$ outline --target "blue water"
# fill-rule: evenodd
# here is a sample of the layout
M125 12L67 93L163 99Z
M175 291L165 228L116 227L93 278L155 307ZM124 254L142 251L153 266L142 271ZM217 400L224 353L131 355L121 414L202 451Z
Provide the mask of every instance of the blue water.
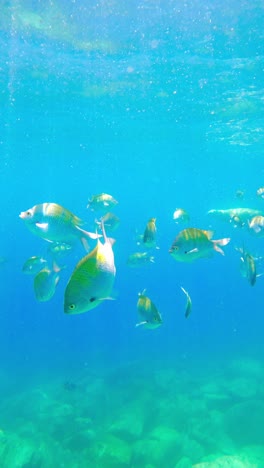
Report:
M0 407L3 418L0 423L0 464L4 467L169 467L176 468L225 466L264 467L264 439L261 435L264 412L263 373L263 276L258 277L254 288L240 275L237 247L245 246L254 256L263 257L263 239L255 237L246 230L207 217L207 210L245 207L263 209L263 200L255 194L264 181L263 156L263 22L264 10L261 2L141 1L103 1L41 2L12 0L2 4L0 15L0 117L1 133L0 137L2 205L0 254L6 261L0 265L1 311L0 342ZM87 229L93 230L94 214L85 208L91 196L102 192L112 194L119 202L114 212L121 219L114 248L117 272L114 290L115 301L104 301L98 308L80 315L66 316L63 311L64 289L75 265L84 253L81 249L70 256L54 296L49 302L38 303L34 297L33 278L22 274L22 266L28 257L45 253L46 242L29 232L18 214L39 203L52 202L62 205L87 222ZM192 227L214 230L214 239L232 237L223 257L218 254L191 264L176 262L167 252L183 225L176 225L172 216L176 207L184 207L190 214ZM143 232L150 217L157 217L157 249L152 250L156 263L137 268L128 268L127 257L138 250L136 235ZM137 328L137 296L145 288L163 317L163 325L154 331ZM193 303L192 315L185 320L185 299L180 286L188 290ZM237 189L245 192L242 200L236 196Z

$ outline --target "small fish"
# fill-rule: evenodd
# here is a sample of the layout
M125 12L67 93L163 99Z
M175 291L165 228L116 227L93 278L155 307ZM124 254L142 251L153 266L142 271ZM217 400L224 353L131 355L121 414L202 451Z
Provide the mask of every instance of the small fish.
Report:
M249 220L255 216L262 215L263 213L262 211L249 208L231 208L233 209L215 210L211 210L206 214L212 215L217 219L232 223L235 227L240 227L247 226Z
M49 244L48 251L51 255L62 256L68 253L72 250L72 245L67 244L65 243L61 243L53 242Z
M58 273L62 270L54 262L53 268L51 269L47 267L43 269L35 276L34 281L34 290L36 299L40 302L45 302L50 300L54 296L56 289L58 283L60 278Z
M144 328L154 329L158 327L162 324L162 319L160 314L154 303L145 295L146 290L142 291L144 292L138 294L137 310L141 321L140 322L136 324L136 327L140 326L144 326Z
M240 263L240 269L242 276L246 278L252 287L255 284L257 276L256 265L256 263L254 257L248 252L243 248L236 248L236 249L240 254L241 252Z
M34 275L41 271L47 264L47 260L40 256L33 256L28 259L25 262L22 268L23 273L27 274Z
M140 266L151 263L155 263L154 258L154 256L151 256L147 253L149 252L137 252L135 253L130 255L127 260L127 264L131 267L135 267Z
M185 317L188 318L191 313L192 309L192 302L189 294L182 286L181 288L182 290L186 296L187 300L186 302L185 313Z
M137 245L139 246L143 244L143 239L144 235L139 233L136 229L135 236L135 240Z
M190 216L189 216L188 212L181 208L176 208L176 209L173 214L173 218L176 222L177 224L180 221L188 221L190 220Z
M245 191L240 189L236 190L235 194L236 198L243 200L244 199Z
M87 255L80 260L76 266L67 284L64 296L64 312L67 314L79 314L90 310L96 307L107 299L112 299L110 296L111 294L116 272L114 260L114 255L112 247L114 240L106 237L103 222L102 229L105 243L103 245L98 238L96 247Z
M91 199L88 202L87 208L89 208L93 211L107 211L117 205L118 203L111 195L104 193L102 193L97 195L93 195Z
M110 212L107 212L101 219L100 221L95 220L96 224L100 227L101 226L101 222L103 222L105 228L111 231L113 231L117 229L120 223L120 219L114 214Z
M256 194L257 192L257 196L261 197L259 198L264 198L264 187L260 187L257 191Z
M175 260L185 262L191 262L198 259L203 258L207 258L212 256L214 251L216 251L224 255L223 250L218 246L225 246L230 242L230 238L225 238L217 240L211 240L213 234L211 231L207 231L195 228L187 228L180 232L175 239L169 251Z
M20 213L19 217L23 219L28 229L36 235L49 242L53 242L71 244L78 239L81 241L85 249L88 250L87 239L96 239L102 236L94 233L87 232L80 227L84 222L68 210L55 203L42 203L34 206L26 211Z
M254 216L248 223L249 229L255 233L258 237L263 237L264 235L264 216Z
M156 218L150 218L146 226L143 236L143 243L146 247L151 248L155 247L156 243L156 231L157 233L156 224Z

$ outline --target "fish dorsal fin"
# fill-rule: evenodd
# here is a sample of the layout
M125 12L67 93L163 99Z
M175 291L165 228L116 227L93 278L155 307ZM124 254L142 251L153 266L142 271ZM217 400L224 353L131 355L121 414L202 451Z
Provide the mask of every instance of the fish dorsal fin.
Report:
M203 232L209 240L211 240L213 236L214 232L211 230L203 230Z

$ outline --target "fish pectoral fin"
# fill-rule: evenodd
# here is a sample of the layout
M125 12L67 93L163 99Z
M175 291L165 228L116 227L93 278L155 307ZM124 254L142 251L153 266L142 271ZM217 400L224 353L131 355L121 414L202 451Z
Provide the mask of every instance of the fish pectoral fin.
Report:
M216 244L214 244L214 250L218 252L224 256L225 254L223 250Z
M200 250L197 248L193 248L195 249L192 249L188 251L186 251L186 254L189 254L196 253Z
M96 298L97 301L114 300L116 299L113 297L103 297L101 298Z
M35 223L36 226L43 231L47 231L48 227L48 223L37 223L39 222Z
M138 323L134 326L137 327L147 324L147 321L143 321Z

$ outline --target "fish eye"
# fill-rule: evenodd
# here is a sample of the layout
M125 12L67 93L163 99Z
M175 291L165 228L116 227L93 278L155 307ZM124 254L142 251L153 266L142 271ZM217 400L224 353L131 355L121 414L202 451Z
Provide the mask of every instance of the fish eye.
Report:
M74 310L75 308L75 304L70 304L69 307L70 310Z
M91 297L90 300L90 302L93 302L97 299L95 297Z
M32 215L32 211L30 210L29 209L26 213L27 218L28 217L31 217Z

